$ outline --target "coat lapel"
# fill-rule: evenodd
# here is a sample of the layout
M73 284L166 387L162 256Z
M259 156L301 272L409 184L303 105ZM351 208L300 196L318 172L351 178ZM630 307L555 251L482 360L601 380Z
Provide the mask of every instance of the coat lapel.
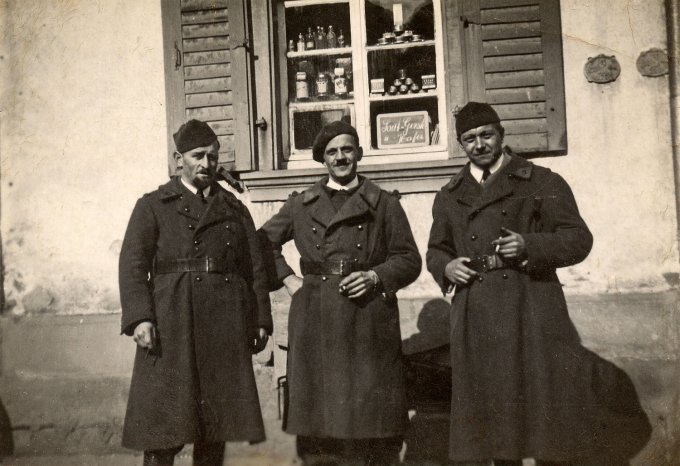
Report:
M515 179L529 179L531 175L532 167L531 163L517 156L511 155L511 159L509 163L498 172L498 176L493 181L487 188L482 190L482 196L472 205L473 211L479 211L490 205L495 203L513 194L514 182Z
M200 211L191 208L191 201L193 194L183 185L178 177L174 177L167 183L159 187L161 201L165 202L176 199L180 200L176 204L175 208L177 213L182 216L190 218L195 221L199 221L199 215Z
M329 230L333 226L341 223L349 219L364 216L377 206L380 194L380 188L369 180L362 177L360 177L361 185L353 195L347 200L333 217L328 226Z
M334 208L328 196L325 192L323 187L328 177L324 177L309 189L303 193L303 204L309 206L309 214L312 219L324 227L327 227L333 218Z
M235 219L235 214L233 211L233 207L227 198L227 195L218 184L213 184L211 190L214 194L207 199L209 199L207 207L203 215L202 215L196 228L197 232L213 224L218 223L230 218Z

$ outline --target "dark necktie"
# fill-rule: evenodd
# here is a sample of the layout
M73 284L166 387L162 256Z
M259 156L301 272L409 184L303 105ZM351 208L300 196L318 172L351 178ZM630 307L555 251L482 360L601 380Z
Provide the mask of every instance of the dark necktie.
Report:
M491 173L489 169L484 169L483 172L481 180L481 183L484 184L487 180L490 177Z
M203 190L199 189L197 192L197 195L201 201L205 203L206 201L205 196Z

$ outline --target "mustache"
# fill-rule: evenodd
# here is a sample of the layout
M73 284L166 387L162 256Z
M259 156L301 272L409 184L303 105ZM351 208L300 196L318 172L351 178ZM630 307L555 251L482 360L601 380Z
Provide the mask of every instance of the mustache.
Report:
M339 159L333 163L333 166L340 167L347 166L351 165L350 164L349 160L345 159Z

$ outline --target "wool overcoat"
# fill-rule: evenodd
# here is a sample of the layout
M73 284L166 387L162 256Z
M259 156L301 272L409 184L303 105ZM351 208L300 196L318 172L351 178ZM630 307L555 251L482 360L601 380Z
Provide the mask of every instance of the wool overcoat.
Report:
M357 260L376 272L380 279L382 292L372 292L360 298L351 299L339 293L339 282L343 277L336 275L304 275L302 286L292 297L289 319L289 345L288 368L289 400L285 431L298 435L352 439L389 437L403 434L408 424L406 399L402 361L399 315L395 293L415 280L421 269L421 260L406 216L396 195L382 190L369 180L360 177L361 185L336 212L325 189L326 177L304 192L290 197L278 213L262 227L275 252L277 278L281 280L293 272L281 254L281 245L293 239L303 261Z
M123 433L123 446L143 450L169 448L200 440L206 442L231 441L260 441L265 437L252 365L251 344L254 330L261 326L270 331L272 325L266 273L256 239L254 224L246 208L235 196L214 183L206 203L189 191L177 177L137 201L127 228L119 261L119 278L122 307L122 332L131 336L137 323L146 319L157 324L159 348L148 355L145 349L137 348ZM227 273L184 272L156 274L154 270L154 261L212 257L232 266Z
M450 442L450 459L461 461L533 457L548 460L565 460L589 453L597 436L598 401L592 390L593 359L580 344L579 336L569 317L561 285L556 274L556 268L573 265L585 259L592 247L592 235L581 217L569 186L559 175L512 155L510 162L495 174L490 184L483 189L470 173L469 164L436 195L433 208L433 222L426 256L428 269L445 292L450 285L444 274L446 264L458 257L472 258L495 253L491 241L501 236L501 226L520 233L526 242L527 262L511 264L506 268L483 272L466 286L457 286L452 302L451 345L453 379Z

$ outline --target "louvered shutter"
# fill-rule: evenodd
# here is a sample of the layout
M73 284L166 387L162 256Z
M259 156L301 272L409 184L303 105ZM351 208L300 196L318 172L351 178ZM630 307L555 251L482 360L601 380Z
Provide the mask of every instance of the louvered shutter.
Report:
M245 0L162 0L165 59L166 93L169 144L170 152L174 150L172 135L182 123L193 118L208 122L218 136L220 143L219 163L230 170L253 170L254 160L251 126L252 116L251 93L251 69L246 22ZM175 172L171 152L169 162L170 174Z
M531 155L566 153L567 147L563 68L559 0L464 0L463 32L466 67L466 86L469 100L488 102L496 109L506 130L505 143L516 152Z

